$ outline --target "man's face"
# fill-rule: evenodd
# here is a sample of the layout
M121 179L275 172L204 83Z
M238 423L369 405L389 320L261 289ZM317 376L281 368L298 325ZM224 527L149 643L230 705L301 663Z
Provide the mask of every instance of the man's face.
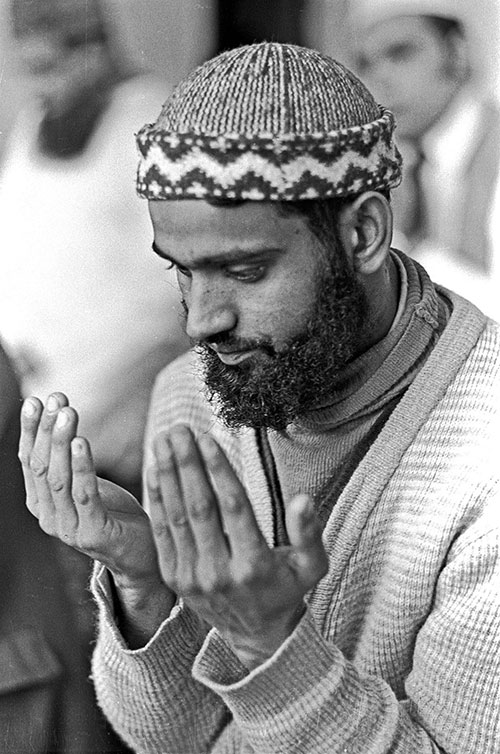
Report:
M451 48L428 19L416 16L403 16L379 22L363 33L358 40L358 65L359 73L377 98L395 114L398 127L398 136L409 139L419 139L445 111L455 95L458 86L452 58Z
M230 426L266 426L282 429L293 419L326 397L338 372L353 355L364 322L365 300L363 292L340 249L331 251L332 265L322 258L319 243L303 216L282 214L273 203L248 202L236 207L216 207L199 200L150 202L156 251L175 264L185 307L187 333L202 353L208 390L219 399L221 415Z
M85 33L82 29L72 38L68 39L56 30L42 30L23 35L17 39L17 52L21 67L26 77L27 88L34 94L42 99L55 114L66 109L78 96L96 83L103 72L104 59L102 43L85 42Z

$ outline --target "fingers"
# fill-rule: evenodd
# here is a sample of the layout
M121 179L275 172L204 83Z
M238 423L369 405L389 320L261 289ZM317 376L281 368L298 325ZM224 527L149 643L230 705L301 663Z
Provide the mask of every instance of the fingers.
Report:
M48 397L46 405L42 412L38 425L32 451L32 468L37 476L43 476L42 468L44 468L46 474L49 461L52 441L52 433L59 410L63 407L68 405L68 401L65 395L61 393L53 393Z
M78 519L72 496L71 442L76 433L78 418L75 410L69 406L60 409L53 427L49 455L50 455L46 480L41 478L37 489L40 506L46 505L48 509L53 507L55 513L58 518L58 526L66 535L76 527Z
M215 440L207 434L199 439L199 446L206 468L210 475L216 494L218 502L218 507L224 528L233 556L242 560L250 559L267 548L265 541L257 523L253 510L243 487L222 450Z
M286 508L286 525L289 538L292 548L291 553L296 564L306 578L316 580L324 575L327 571L328 561L322 540L322 531L320 523L315 511L313 502L308 495L301 494L292 499Z
M162 518L168 526L177 554L176 559L178 570L187 575L192 571L196 547L184 504L180 482L177 471L175 457L168 436L164 434L156 438L155 450L159 479L159 490L162 503ZM161 514L158 510L158 485L155 490L153 487L152 507L157 509L153 515L159 524Z
M48 399L45 408L37 398L29 398L24 403L21 419L22 428L19 454L21 459L26 485L29 509L37 516L44 531L77 547L77 540L95 515L103 513L95 471L89 446L86 440L76 437L78 418L76 411L69 406L66 396L61 393L53 393Z
M74 437L71 442L70 451L71 457L72 479L71 495L78 518L82 525L94 518L96 513L100 513L102 509L102 503L96 474L89 443L84 437Z
M151 517L163 578L169 570L174 571L187 591L190 583L223 583L229 569L228 564L232 551L243 557L256 541L260 547L263 541L245 492L219 446L208 438L202 438L197 444L191 431L186 426L176 426L167 434L160 435L155 441L156 469L152 468L148 473L147 482L151 506Z
M52 442L52 431L60 408L68 405L68 401L65 395L61 393L55 393L48 397L46 408L37 398L29 398L24 402L21 414L21 433L19 453L24 475L27 495L27 504L32 513L38 516L41 501L39 496L41 493L49 507L53 512L52 499L48 500L47 478Z
M146 476L146 482L150 505L150 514L153 536L157 551L160 570L163 579L169 587L176 591L177 587L176 580L177 562L175 542L168 522L166 512L161 493L160 473L157 467L149 467Z
M227 542L222 527L216 498L203 461L192 433L186 427L178 426L171 431L169 438L180 486L184 508L184 513L189 523L197 549L202 557L206 554L227 554Z
M33 515L38 516L38 503L35 486L30 466L31 454L34 444L38 427L39 420L43 409L41 402L36 398L29 398L24 401L21 413L21 431L18 456L22 467L27 498L26 502L28 508Z

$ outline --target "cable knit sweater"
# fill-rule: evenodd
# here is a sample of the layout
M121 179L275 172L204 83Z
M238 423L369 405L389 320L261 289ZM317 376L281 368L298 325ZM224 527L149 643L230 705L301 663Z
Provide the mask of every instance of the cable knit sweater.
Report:
M343 490L326 523L323 540L331 561L328 573L307 597L307 611L292 635L267 662L248 673L215 630L209 631L180 603L144 648L129 651L115 626L106 571L97 567L93 583L100 610L100 628L93 661L93 674L99 702L117 730L138 753L161 754L306 754L492 754L500 752L500 634L499 481L500 333L498 327L462 298L441 290L452 301L453 313L437 344ZM205 398L196 358L191 354L160 374L153 398L147 437L175 423L186 422L198 433L209 431L221 443L248 492L264 536L273 543L273 514L269 488L253 430L230 432L217 422Z

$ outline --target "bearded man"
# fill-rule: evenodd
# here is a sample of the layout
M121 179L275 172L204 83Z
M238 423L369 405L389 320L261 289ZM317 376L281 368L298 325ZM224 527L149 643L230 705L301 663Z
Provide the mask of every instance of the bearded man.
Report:
M34 397L23 404L21 451L29 507L44 530L97 559L93 585L101 614L92 671L100 704L120 735L137 751L195 754L203 752L376 752L381 754L495 752L499 744L500 605L498 543L498 473L494 455L499 426L499 328L466 300L432 283L422 267L390 246L392 226L389 192L401 180L400 157L392 139L394 119L347 69L314 50L265 42L232 50L204 64L178 86L155 123L140 130L138 192L149 200L156 254L176 268L193 350L160 374L153 394L146 437L145 472L149 516L120 488L96 479L88 442L77 434L77 414L62 393L51 394L45 407Z

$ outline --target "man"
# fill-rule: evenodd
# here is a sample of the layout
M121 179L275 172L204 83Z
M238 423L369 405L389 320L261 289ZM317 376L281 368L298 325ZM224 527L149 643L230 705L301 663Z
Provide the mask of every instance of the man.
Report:
M500 165L500 113L486 86L483 56L488 45L486 34L494 35L493 22L481 30L481 11L476 5L458 0L349 0L350 19L354 34L358 71L373 91L395 114L406 170L402 187L396 198L395 211L396 226L412 246L412 253L437 279L467 296L497 319L500 314L496 292L498 267L495 221Z
M498 536L498 475L494 455L498 430L499 338L497 325L456 294L433 286L424 270L400 252L391 251L391 212L387 195L400 179L400 158L392 139L393 119L350 72L332 60L305 48L266 43L231 50L203 65L178 86L155 123L139 132L138 192L149 200L156 253L176 267L186 313L186 329L196 348L159 375L150 408L145 473L151 518L119 488L96 480L87 440L77 436L77 414L63 394L53 393L45 409L36 397L24 402L20 453L26 480L28 505L43 529L99 560L94 582L101 618L92 671L100 703L119 733L138 752L204 752L491 752L498 750L500 627Z

